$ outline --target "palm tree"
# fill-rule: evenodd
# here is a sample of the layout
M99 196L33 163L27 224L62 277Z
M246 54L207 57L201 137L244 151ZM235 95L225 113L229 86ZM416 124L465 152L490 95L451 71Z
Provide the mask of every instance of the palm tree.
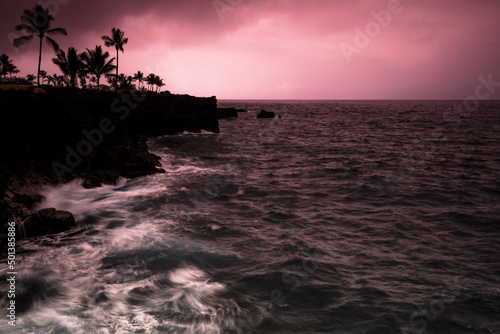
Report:
M18 68L15 65L11 64L7 67L7 71L9 75L9 78L12 78L12 74L16 74L20 72Z
M55 79L57 86L69 86L70 84L70 83L65 76L61 75L57 75L55 78ZM73 85L72 87L74 87Z
M54 17L49 13L49 9L37 4L32 10L25 9L21 18L22 23L16 26L15 31L24 31L27 35L14 39L13 44L16 48L31 41L36 36L40 38L38 67L37 84L39 84L42 49L42 42L45 37L49 45L53 48L56 53L59 49L59 45L51 38L47 35L67 35L66 29L60 28L51 28L50 25L51 21L54 21Z
M156 91L158 94L158 88L160 87L160 83L163 84L162 81L159 76L154 76L156 77L152 78L152 82L153 86L156 86Z
M159 79L157 83L158 88L158 92L161 92L161 87L165 86L164 82L163 84L163 79Z
M97 86L98 90L100 86L100 78L104 73L104 75L109 73L117 67L112 64L115 58L108 59L110 56L108 52L103 52L101 46L96 46L95 50L91 50L87 49L87 52L83 53L82 58L84 65L84 70L88 73L95 75L96 79Z
M36 78L37 77L32 74L28 74L27 76L26 74L26 80L31 83L33 83L33 80L34 82Z
M110 74L106 75L107 80L106 80L109 85L113 87L117 86L116 85L116 75L114 74Z
M53 75L48 77L48 79L51 79L53 85L55 86L59 86L60 80L59 76L57 74L53 74Z
M116 50L117 55L116 60L117 63L116 68L116 79L118 76L118 70L119 51L120 51L124 52L123 45L127 44L128 40L128 38L123 38L124 36L124 32L119 29L116 29L114 26L111 31L111 36L105 36L105 35L101 37L104 42L105 46L110 47L114 46ZM115 88L117 91L118 87L118 80L116 80L115 84Z
M53 76L47 76L47 83L50 85L54 83L55 86L55 81L54 77L58 77L57 76L55 73Z
M142 72L138 71L133 77L133 81L138 81L139 84L138 89L140 89L140 84L144 82L144 74Z
M80 74L80 72L84 70L84 65L82 61L82 54L78 54L77 50L73 47L69 47L67 55L62 49L57 54L57 58L52 59L53 63L57 65L60 69L64 76L69 78L69 86L73 87L77 87L77 78Z
M42 79L42 85L44 81L44 80L47 76L47 72L44 70L39 70L39 77L43 78ZM39 82L37 78L37 83L39 86Z
M4 79L8 73L9 75L9 70L10 66L14 66L11 59L9 59L9 56L5 54L2 54L0 57L0 75L3 76Z
M149 87L148 87L152 92L153 86L155 84L155 80L156 78L155 74L152 73L148 75L149 76L145 78L147 79L145 80Z

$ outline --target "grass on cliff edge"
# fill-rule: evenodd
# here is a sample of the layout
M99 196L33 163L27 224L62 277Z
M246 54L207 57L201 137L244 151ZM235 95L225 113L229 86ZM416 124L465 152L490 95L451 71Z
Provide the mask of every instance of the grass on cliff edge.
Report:
M12 84L0 84L0 90L27 90L33 87L33 85Z

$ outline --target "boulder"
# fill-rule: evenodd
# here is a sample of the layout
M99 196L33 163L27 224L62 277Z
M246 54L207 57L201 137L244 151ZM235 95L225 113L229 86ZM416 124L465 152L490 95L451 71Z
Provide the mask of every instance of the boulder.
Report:
M264 110L260 110L262 111L257 115L257 118L273 118L275 117L275 113L273 112L269 112Z
M27 238L46 235L55 234L68 230L77 226L74 216L70 212L57 210L54 208L48 208L37 211L22 222L19 226L17 231L20 238Z
M33 93L38 94L46 94L46 91L44 89L36 87L36 88L33 89Z

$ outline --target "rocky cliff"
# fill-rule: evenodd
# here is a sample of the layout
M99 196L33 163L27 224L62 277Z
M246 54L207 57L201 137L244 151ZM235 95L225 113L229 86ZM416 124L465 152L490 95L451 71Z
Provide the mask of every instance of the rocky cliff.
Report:
M147 151L147 137L179 133L185 131L219 131L217 116L217 102L215 97L201 98L185 95L126 93L122 94L46 87L38 95L32 91L0 91L0 227L10 221L20 222L33 215L32 204L41 199L37 192L41 186L66 182L76 178L82 178L86 187L98 186L104 183L113 183L121 176L131 178L161 172L159 158Z

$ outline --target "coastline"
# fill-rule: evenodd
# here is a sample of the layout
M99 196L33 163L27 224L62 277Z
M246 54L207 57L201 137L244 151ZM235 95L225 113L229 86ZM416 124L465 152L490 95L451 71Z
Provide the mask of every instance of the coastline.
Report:
M215 97L203 98L186 95L159 94L140 92L104 92L43 86L43 91L37 94L32 90L18 91L0 91L0 100L4 107L0 117L0 216L2 220L0 233L5 233L8 222L15 221L19 226L23 221L35 222L32 206L43 198L39 193L41 187L64 183L77 179L83 179L83 186L88 188L115 183L119 177L133 178L161 172L160 158L147 150L147 138L178 133L186 131L195 132L204 131L219 132L217 113L217 101ZM41 230L39 235L48 234Z

